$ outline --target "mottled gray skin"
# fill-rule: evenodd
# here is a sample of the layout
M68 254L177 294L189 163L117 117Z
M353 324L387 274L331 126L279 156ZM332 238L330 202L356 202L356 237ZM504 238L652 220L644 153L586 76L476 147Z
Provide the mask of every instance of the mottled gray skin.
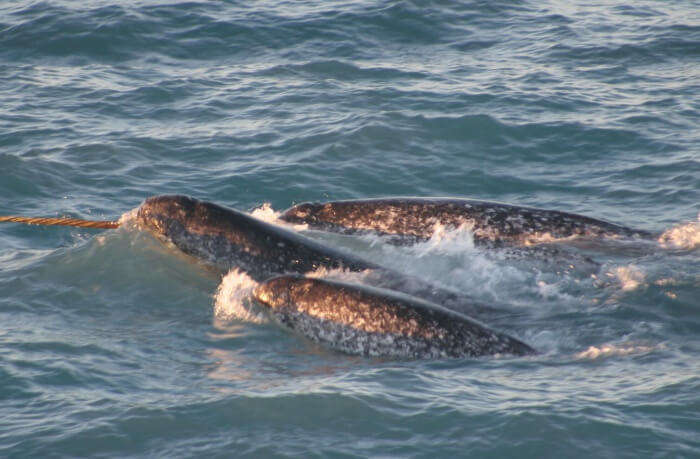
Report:
M519 340L493 330L463 315L434 304L386 290L333 281L308 278L296 275L285 275L268 280L255 288L254 297L259 303L269 308L270 314L283 325L314 341L350 354L399 358L458 358L508 354L521 356L536 353L533 349Z
M247 214L211 203L180 195L167 195L148 198L140 207L137 213L137 224L173 244L186 253L219 266L226 270L236 267L244 271L256 281L262 281L274 275L285 273L307 273L322 267L329 269L338 268L359 271L378 268L378 266L325 246L291 231L259 220Z
M478 303L467 295L437 287L414 277L404 275L326 246L290 230L264 222L242 212L184 196L173 195L148 198L139 208L137 214L137 224L165 241L171 242L182 251L219 267L225 271L235 268L240 269L259 282L276 275L291 273L305 274L321 269L343 269L356 272L367 271L366 281L374 285L401 291L430 300L471 315L492 315L504 313L489 306Z
M307 224L311 228L344 233L373 232L400 238L400 243L409 243L429 239L433 234L436 223L452 229L465 224L470 227L477 242L501 244L525 244L547 236L555 239L582 236L594 238L653 238L653 233L633 229L580 215L551 210L547 210L476 200L448 198L381 198L377 199L338 201L323 203L305 203L294 206L283 213L281 219L289 222Z

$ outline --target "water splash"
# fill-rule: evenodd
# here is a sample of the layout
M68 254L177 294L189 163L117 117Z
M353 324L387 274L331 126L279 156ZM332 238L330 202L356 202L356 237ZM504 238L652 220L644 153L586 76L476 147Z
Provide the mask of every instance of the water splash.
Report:
M421 259L420 264L407 258L406 266L415 276L424 276L427 271L437 284L467 290L475 296L513 305L529 305L534 298L551 304L560 309L562 303L579 307L581 299L577 295L572 295L571 290L579 292L582 282L589 283L589 267L583 263L577 263L584 258L571 253L561 253L561 260L543 249L518 247L490 248L486 249L476 244L470 227L448 228L436 226L433 236L427 241L406 249L412 259Z
M647 354L656 350L661 350L666 348L663 344L654 345L640 344L629 342L628 343L612 344L604 344L599 347L591 346L586 350L575 354L575 358L580 359L589 359L591 360L601 358L618 356L639 355Z
M631 264L626 266L621 266L614 269L611 274L615 277L620 284L622 291L627 292L635 290L639 288L645 288L647 284L645 282L645 273L637 266Z
M264 323L268 321L267 317L263 311L259 308L251 298L252 291L259 284L243 272L237 269L232 269L229 273L224 276L219 286L215 295L214 316L219 320L223 321L240 320L255 323Z
M700 247L700 213L698 216L698 221L680 224L665 231L658 239L659 244L664 248L673 249L682 249L693 250Z
M120 228L123 228L129 230L136 228L136 220L139 208L138 207L128 211L121 215L121 216L118 220Z
M253 217L271 224L278 224L279 220L278 219L281 214L281 212L274 210L269 202L266 202L253 209L249 214Z
M454 253L466 251L475 251L474 235L472 231L474 225L465 223L457 227L447 226L440 223L435 223L431 237L427 241L417 244L418 253L426 253L437 249L446 253Z
M308 224L295 224L284 221L279 218L283 212L281 211L276 211L269 202L265 202L252 210L249 214L253 217L271 224L281 226L298 231L303 231L308 229Z

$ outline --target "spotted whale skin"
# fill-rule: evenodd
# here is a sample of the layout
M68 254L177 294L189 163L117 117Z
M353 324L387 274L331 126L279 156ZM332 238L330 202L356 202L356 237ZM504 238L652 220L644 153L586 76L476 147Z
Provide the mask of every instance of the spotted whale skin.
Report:
M409 359L424 358L461 358L512 354L519 356L534 354L534 349L515 338L492 330L471 318L431 303L391 291L341 282L304 277L299 275L284 275L267 280L254 290L253 296L282 325L314 341L346 353L358 355Z
M314 229L344 233L373 232L394 237L397 243L409 243L429 239L438 225L449 228L467 227L472 231L476 242L502 244L523 245L555 239L578 237L603 238L633 238L650 239L656 236L650 232L630 228L585 216L553 210L547 210L471 199L398 197L357 200L335 201L320 203L302 203L288 209L279 217L286 222L305 224Z
M291 231L262 221L242 212L182 195L163 195L149 198L138 208L136 220L140 227L173 244L183 252L228 270L235 267L242 270L255 280L260 281L277 274L288 273L307 273L322 267L329 269L342 268L354 271L379 268L378 266L321 244Z

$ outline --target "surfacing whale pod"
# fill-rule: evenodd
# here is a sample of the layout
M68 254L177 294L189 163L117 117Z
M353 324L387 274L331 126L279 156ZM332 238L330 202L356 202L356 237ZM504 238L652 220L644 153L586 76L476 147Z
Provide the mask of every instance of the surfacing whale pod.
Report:
M148 198L138 209L136 219L138 226L173 244L183 252L228 271L233 268L240 269L256 281L262 281L274 276L288 273L307 274L322 268L329 270L338 269L367 273L367 282L381 287L400 291L436 302L470 315L503 314L494 307L482 304L465 294L438 287L415 277L405 275L324 245L286 228L270 224L239 211L182 195L165 195Z
M505 334L494 331L466 316L431 303L391 291L341 282L310 278L297 275L284 275L267 280L255 289L253 295L260 304L267 307L271 315L284 326L314 341L346 353L359 355L410 359L417 358L454 358L475 357L507 354L520 356L534 354L535 350L526 344Z
M294 206L284 212L280 218L286 222L307 224L311 228L343 233L372 232L399 238L401 243L409 243L428 239L433 235L437 224L449 228L467 227L472 231L477 242L523 245L578 236L596 238L636 238L651 239L655 235L646 231L633 229L585 216L553 210L547 210L471 199L398 197L358 200L337 201L322 203L305 203Z

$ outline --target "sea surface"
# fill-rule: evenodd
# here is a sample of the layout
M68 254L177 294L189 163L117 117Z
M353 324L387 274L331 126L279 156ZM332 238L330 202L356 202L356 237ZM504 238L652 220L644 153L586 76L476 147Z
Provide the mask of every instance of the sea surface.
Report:
M0 224L0 457L42 457L700 457L700 4L696 1L325 1L209 2L162 0L5 1L0 3L0 215L61 216L125 222L118 230L104 230ZM366 358L331 351L243 309L253 282L240 272L223 275L130 225L132 212L148 196L181 193L243 210L273 223L285 208L300 202L388 196L468 197L578 213L661 234L658 241L636 244L576 240L555 242L565 256L541 257L476 247L468 230L441 231L429 241L409 247L390 245L380 237L331 235L303 228L294 229L335 247L504 307L508 313L488 324L531 344L538 356L410 361Z

